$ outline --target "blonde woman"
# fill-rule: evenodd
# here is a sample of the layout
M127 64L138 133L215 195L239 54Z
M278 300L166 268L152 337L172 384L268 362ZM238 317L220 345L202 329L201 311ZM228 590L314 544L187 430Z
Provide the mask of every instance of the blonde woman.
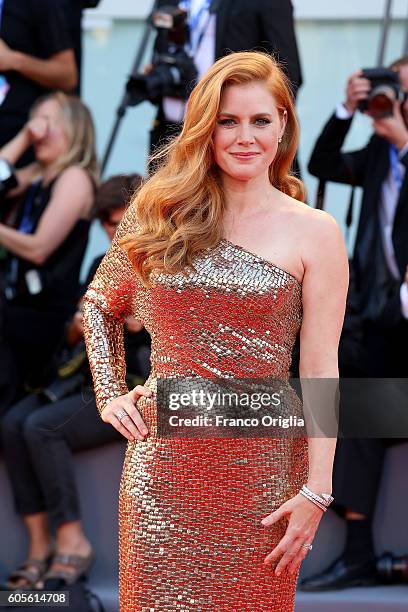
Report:
M298 126L286 78L270 55L243 51L218 60L197 85L189 99L183 131L163 152L161 168L138 191L85 297L85 330L101 417L129 439L120 491L120 599L122 612L149 610L288 612L293 609L296 579L301 562L309 550L322 515L329 502L335 438L278 437L158 437L156 392L159 378L182 382L185 377L240 379L245 378L288 378L292 347L299 330L301 339L300 376L336 378L338 341L343 320L348 277L347 257L339 228L328 214L303 205L303 184L289 172L298 143ZM123 319L130 313L143 323L152 336L152 371L145 385L128 391L124 380Z
M14 186L1 199L0 245L6 254L3 283L5 287L4 314L4 341L11 351L17 383L29 382L31 387L43 384L44 370L61 337L64 323L75 309L78 296L79 271L87 243L94 194L98 173L96 160L93 123L89 111L79 99L56 92L38 100L31 111L29 121L16 137L0 150L0 163L9 169L8 187ZM16 171L13 166L30 146L34 148L35 162Z

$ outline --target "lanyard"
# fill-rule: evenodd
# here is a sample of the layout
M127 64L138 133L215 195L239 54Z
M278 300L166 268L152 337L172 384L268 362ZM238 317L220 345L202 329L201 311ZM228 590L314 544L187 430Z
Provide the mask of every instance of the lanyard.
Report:
M30 187L25 198L22 218L17 229L21 232L29 235L33 230L34 222L32 214L33 212L35 197L42 180L40 179ZM19 258L15 256L10 258L8 271L7 275L8 279L8 285L12 287L16 285L18 279L19 269Z
M389 154L391 170L398 192L400 191L403 181L402 172L399 165L399 160L397 148L394 145L390 144L389 149Z
M24 204L23 214L20 222L18 227L18 231L29 235L32 231L34 226L33 211L34 205L34 201L41 183L41 179L32 184L28 191L25 199Z
M0 27L1 29L2 17L4 5L4 0L0 0Z

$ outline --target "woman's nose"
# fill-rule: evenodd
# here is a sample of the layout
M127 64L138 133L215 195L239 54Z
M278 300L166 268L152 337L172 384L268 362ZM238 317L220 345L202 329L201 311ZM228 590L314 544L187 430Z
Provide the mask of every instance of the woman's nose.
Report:
M243 144L250 144L254 142L254 136L252 132L251 127L249 124L241 124L238 134L238 138L237 139L238 143Z

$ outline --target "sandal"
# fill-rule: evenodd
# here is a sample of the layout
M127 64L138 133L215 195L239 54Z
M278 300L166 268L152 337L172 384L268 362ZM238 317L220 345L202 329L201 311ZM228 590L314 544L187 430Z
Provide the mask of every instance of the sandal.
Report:
M95 555L92 550L88 555L84 556L70 554L56 553L53 557L50 565L57 564L65 565L75 570L73 571L70 569L61 569L57 570L49 569L42 578L45 585L48 580L61 580L70 586L86 576L95 559Z
M37 584L43 577L48 567L51 556L50 555L47 559L43 560L31 558L25 561L14 571L9 576L7 582L7 588L10 590L32 590L37 588ZM27 582L24 585L16 584L22 577Z

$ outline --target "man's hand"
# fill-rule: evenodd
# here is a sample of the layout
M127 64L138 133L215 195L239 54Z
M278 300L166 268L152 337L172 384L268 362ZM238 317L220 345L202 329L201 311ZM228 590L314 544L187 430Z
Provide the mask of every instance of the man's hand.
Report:
M155 66L151 63L149 63L145 65L143 69L143 73L144 75L148 75L153 71L154 67Z
M399 101L394 101L393 115L382 119L373 120L373 127L376 133L393 144L400 150L408 143L408 130L402 115Z
M66 342L70 347L74 347L83 339L84 335L83 318L83 314L81 310L78 310L74 315L71 320L67 327L66 336Z
M0 38L0 72L10 71L14 69L14 59L15 55L13 50Z
M371 89L371 84L369 80L362 77L362 71L360 70L351 75L347 81L346 92L346 100L344 103L345 108L351 113L354 113L357 109L359 102L363 100L366 100Z

